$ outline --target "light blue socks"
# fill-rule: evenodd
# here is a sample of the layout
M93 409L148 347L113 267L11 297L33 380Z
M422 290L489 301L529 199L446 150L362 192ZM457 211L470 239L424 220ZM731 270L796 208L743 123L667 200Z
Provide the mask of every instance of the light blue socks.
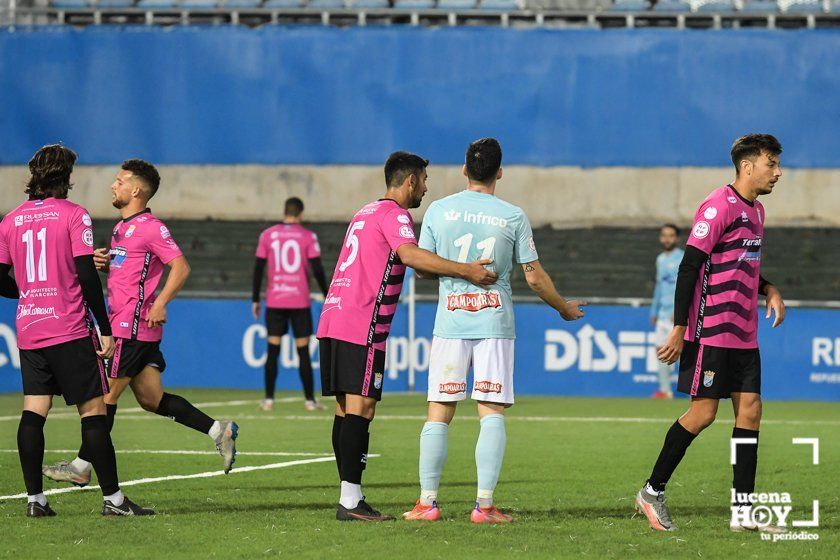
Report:
M498 481L502 465L506 444L505 418L500 414L490 414L480 420L480 431L476 447L475 456L476 461L478 482L477 501L480 507L486 508L493 505L493 493Z
M446 460L448 447L448 424L441 422L426 422L421 432L420 439L420 447L419 470L421 489L420 501L422 505L431 505L436 499L443 468Z

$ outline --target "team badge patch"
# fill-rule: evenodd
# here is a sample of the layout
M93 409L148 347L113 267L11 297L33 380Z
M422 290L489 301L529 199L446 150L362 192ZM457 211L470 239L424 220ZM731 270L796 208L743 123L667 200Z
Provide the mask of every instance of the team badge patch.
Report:
M715 372L707 369L704 373L703 385L708 388L711 387L714 381Z
M375 373L374 376L374 388L378 390L382 388L383 380L383 374L381 373Z
M715 207L711 206L706 209L704 213L704 217L709 220L710 220L714 219L717 215L717 210Z
M693 228L692 233L696 238L701 239L705 238L709 234L710 230L709 222L703 221L698 221Z
M136 229L136 225L131 225L127 230L124 235L125 238L130 238L133 234Z
M87 246L92 247L94 243L94 239L93 232L91 229L85 229L82 237L83 241Z

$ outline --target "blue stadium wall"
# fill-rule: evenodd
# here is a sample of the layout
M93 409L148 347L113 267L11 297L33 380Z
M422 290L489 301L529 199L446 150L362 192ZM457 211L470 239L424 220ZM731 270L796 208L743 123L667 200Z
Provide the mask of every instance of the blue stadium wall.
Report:
M667 30L514 30L495 28L395 28L265 27L257 30L233 27L89 27L82 29L63 26L0 32L0 164L22 164L47 140L61 140L79 150L82 164L115 164L131 153L159 163L380 164L385 153L398 148L418 151L438 163L458 164L467 141L483 135L498 135L506 149L506 163L545 166L726 166L729 142L746 131L772 131L785 141L785 165L803 168L840 168L840 34L836 30L691 32Z
M589 306L585 320L564 324L553 310L541 305L520 304L516 306L517 340L515 358L515 384L518 394L645 397L657 390L655 347L646 309L614 306ZM167 386L250 388L262 388L266 343L264 326L252 320L249 301L186 299L170 303L163 348L168 367L165 374ZM767 399L840 401L840 315L837 311L789 308L787 321L777 329L769 329L770 322L761 319L760 336L763 369L762 392ZM402 305L395 319L386 362L385 391L407 391L409 351L417 364L416 390L425 391L435 305L429 303L418 304L415 343L409 350L406 309ZM13 323L16 302L0 300L0 392L19 391L21 385ZM296 368L296 352L287 335L282 342L279 389L300 389ZM317 342L313 340L311 351L317 379L318 358ZM316 304L313 309L316 320L321 307Z

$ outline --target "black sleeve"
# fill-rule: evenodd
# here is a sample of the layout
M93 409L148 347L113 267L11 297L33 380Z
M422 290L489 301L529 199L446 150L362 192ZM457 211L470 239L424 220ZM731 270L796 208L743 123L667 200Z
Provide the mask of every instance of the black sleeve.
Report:
M687 326L689 309L700 269L705 263L709 255L693 246L687 246L682 260L679 267L675 293L674 322L675 326Z
M329 285L326 280L325 272L320 257L317 257L309 259L310 268L315 279L319 286L323 295L326 297Z
M84 255L74 258L76 270L86 304L93 314L102 336L112 336L111 326L108 317L101 281L95 267L92 255Z
M260 303L260 296L262 281L263 277L264 277L267 260L262 258L256 258L254 269L252 288L252 301L256 303Z
M10 275L11 265L6 263L0 263L0 296L12 299L18 299L19 295L18 288L14 278Z
M758 293L762 295L767 295L767 287L772 285L772 283L765 279L763 276L759 275Z

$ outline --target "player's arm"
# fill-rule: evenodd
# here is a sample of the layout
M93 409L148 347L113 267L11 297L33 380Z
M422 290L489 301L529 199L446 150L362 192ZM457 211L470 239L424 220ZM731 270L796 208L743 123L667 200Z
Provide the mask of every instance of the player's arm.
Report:
M259 257L256 257L255 261L252 284L252 312L255 320L259 320L260 310L260 299L262 280L265 274L267 259Z
M15 299L19 299L19 291L15 279L10 274L11 268L11 264L7 263L0 263L0 296L6 298Z
M146 319L149 328L162 326L166 321L166 305L178 294L185 284L189 276L191 269L185 257L181 255L166 263L170 269L164 286L148 313Z
M112 335L111 325L109 320L101 282L94 263L93 255L88 254L74 257L74 263L85 302L93 315L99 328L102 345L102 350L97 352L102 358L112 358L115 347Z
M576 320L584 316L584 312L580 307L587 305L587 302L575 300L568 301L558 293L553 282L538 260L522 264L528 286L547 304L559 312L561 316L564 320L571 321Z
M103 247L94 250L93 258L95 267L98 271L108 274L109 270L110 262L110 258L109 251L107 247Z
M781 324L785 319L786 313L785 305L781 294L778 288L765 279L763 276L759 275L759 283L758 292L766 297L766 318L770 319L772 312L776 315L772 327L774 328Z
M658 273L655 279L655 285L654 292L652 298L652 303L650 313L650 323L655 326L658 315L660 306L661 290L661 283L659 282Z
M675 291L674 316L674 327L666 342L658 351L659 360L668 364L673 364L679 357L682 351L684 343L684 338L687 327L689 310L700 269L705 263L709 255L693 245L687 245L681 262L679 266Z
M490 286L498 279L498 275L486 269L485 265L490 264L492 260L486 259L479 260L471 263L460 263L444 259L433 253L419 247L413 243L404 243L397 248L397 253L403 264L412 268L417 272L464 279L477 286Z
M324 268L320 257L314 257L309 259L310 269L324 297L326 297L328 291L329 285L327 282Z

